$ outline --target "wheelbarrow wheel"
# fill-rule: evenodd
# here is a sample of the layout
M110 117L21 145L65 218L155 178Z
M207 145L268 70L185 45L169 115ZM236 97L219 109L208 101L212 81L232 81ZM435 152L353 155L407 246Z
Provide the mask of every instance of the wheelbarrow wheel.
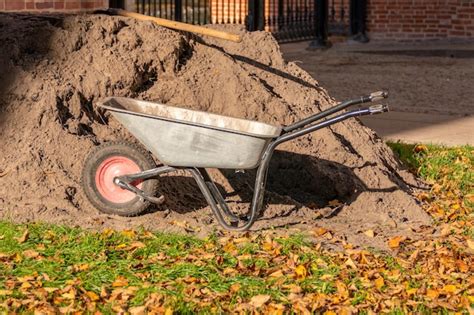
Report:
M121 175L132 174L151 169L157 166L149 153L137 145L125 142L110 142L99 146L90 153L85 162L82 174L82 184L85 194L92 205L102 212L109 214L114 214L122 216L134 216L143 212L150 206L150 202L142 199L133 192L123 189L114 183L114 178ZM157 189L158 179L148 179L150 180L133 182L131 184L144 191L146 195L153 196Z

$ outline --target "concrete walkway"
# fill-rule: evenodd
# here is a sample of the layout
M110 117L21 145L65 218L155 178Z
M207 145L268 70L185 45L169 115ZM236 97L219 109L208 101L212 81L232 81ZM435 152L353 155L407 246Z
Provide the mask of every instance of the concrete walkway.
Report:
M465 144L474 145L474 116L462 117L449 115L433 114L426 114L403 112L389 112L381 115L361 117L361 121L367 126L376 131L379 136L386 140L399 141L410 143L439 144L448 146L467 145Z
M472 86L474 78L474 43L435 42L410 44L388 43L351 44L346 42L336 42L330 49L321 51L307 51L308 42L282 44L281 49L286 60L295 62L318 80L336 100L343 100L355 97L357 93L366 93L378 89L384 89L390 91L390 98L386 101L393 111L380 115L362 117L363 123L375 130L383 139L413 143L428 143L452 146L469 144L474 146L474 90Z

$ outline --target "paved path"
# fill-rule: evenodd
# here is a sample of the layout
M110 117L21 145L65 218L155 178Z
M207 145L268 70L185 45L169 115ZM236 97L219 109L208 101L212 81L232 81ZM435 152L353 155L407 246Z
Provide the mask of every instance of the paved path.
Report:
M426 114L402 112L389 112L381 115L362 117L361 119L364 124L377 132L384 140L401 141L411 143L440 144L450 146L463 145L467 144L474 145L474 116L462 117L449 115L433 114Z
M365 93L380 89L390 90L390 97L387 102L393 111L386 114L362 118L363 122L378 133L383 139L415 143L432 143L450 145L474 144L474 43L442 43L404 44L370 43L365 45L340 42L327 50L314 52L305 50L309 42L281 44L285 59L293 61L314 76L329 93L338 100L342 100L355 97L357 93Z

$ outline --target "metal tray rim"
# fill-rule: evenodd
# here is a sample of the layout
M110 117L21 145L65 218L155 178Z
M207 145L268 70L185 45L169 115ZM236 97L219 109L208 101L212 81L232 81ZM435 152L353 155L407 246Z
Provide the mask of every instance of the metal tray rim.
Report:
M270 139L278 137L281 134L282 128L279 126L272 125L256 121L248 120L246 121L255 122L268 126L276 129L277 131L272 134L261 134L253 133L232 129L215 126L193 122L154 115L119 108L103 104L112 99L119 99L122 97L108 97L98 102L98 106L111 111L116 112L155 119L177 123L187 125L200 127L225 132L239 134L252 137L259 138ZM228 118L242 120L247 120L233 117L216 114L212 113L215 115L222 116ZM180 107L155 103L156 104L164 106L180 108ZM190 111L206 113L207 112L201 111L193 110L182 108ZM144 101L145 102L153 103L154 102Z

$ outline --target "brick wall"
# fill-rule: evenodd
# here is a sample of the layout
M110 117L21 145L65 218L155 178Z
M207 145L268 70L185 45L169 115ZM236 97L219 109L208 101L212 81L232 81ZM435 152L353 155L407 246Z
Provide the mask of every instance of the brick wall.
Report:
M20 11L39 12L62 11L85 11L99 9L108 7L108 0L0 0L0 11Z
M368 0L367 25L369 37L374 40L394 40L411 41L435 39L474 39L474 0ZM108 7L108 0L0 0L0 11L85 11ZM247 0L208 0L211 6L211 23L243 23L247 12ZM349 0L329 0L330 7L329 18L331 19L331 8L334 3L335 14L334 21L340 21L341 3L345 7L344 22L348 23L349 13ZM265 0L265 16L271 19L278 14L277 0ZM299 0L285 0L285 3L304 3ZM276 26L272 25L265 28L269 31L276 31ZM126 4L134 4L134 0L126 0ZM311 6L313 1L306 2Z
M367 20L369 37L372 39L412 41L436 39L474 39L474 0L368 0L368 13Z

